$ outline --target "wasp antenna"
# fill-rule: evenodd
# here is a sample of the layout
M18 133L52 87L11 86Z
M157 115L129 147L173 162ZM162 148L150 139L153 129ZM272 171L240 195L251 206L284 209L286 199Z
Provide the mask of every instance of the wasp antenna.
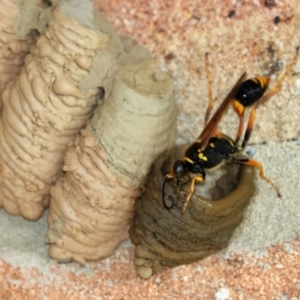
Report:
M168 180L173 178L174 177L170 174L167 174L165 177L162 188L162 198L163 204L166 209L171 209L174 205L174 198L170 206L168 206L165 200L165 187L166 183Z

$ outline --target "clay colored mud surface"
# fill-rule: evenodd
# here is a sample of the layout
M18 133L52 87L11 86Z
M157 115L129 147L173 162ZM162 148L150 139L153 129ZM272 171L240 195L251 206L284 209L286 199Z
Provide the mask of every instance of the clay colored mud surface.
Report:
M64 166L65 176L57 182L51 192L51 201L48 220L49 228L45 241L49 244L49 253L52 258L65 261L72 259L82 264L87 261L99 259L113 254L116 247L128 236L129 222L132 214L134 202L141 192L144 180L154 159L160 154L173 146L175 138L175 126L177 109L173 97L173 86L170 77L161 71L155 61L147 60L142 62L125 66L115 78L112 90L104 104L97 109L93 118L69 148L66 153Z
M5 1L1 1L0 8L0 77L0 95L2 95L2 93L9 81L16 77L24 63L25 56L29 51L29 49L36 39L37 34L33 32L29 34L21 35L15 23L17 19L18 14L23 14L18 9L17 1L13 0L7 0ZM2 110L2 101L0 96L0 110Z
M134 263L139 276L146 279L162 270L164 266L172 267L193 262L205 257L227 246L228 242L232 235L233 231L243 218L243 209L248 203L253 191L254 170L250 167L244 167L237 171L232 164L221 168L219 175L217 169L206 175L212 179L213 186L206 185L207 181L198 185L197 189L190 202L183 217L180 211L187 194L189 184L185 186L179 197L174 183L169 183L165 194L175 200L174 207L168 210L162 204L161 192L164 176L168 171L172 163L184 147L176 147L173 151L160 157L155 163L150 173L145 192L135 204L135 215L130 230L130 236L136 247ZM210 197L204 198L202 194L206 194Z
M84 93L78 88L79 81L87 75L92 67L92 61L98 51L108 48L109 38L107 34L87 28L75 19L65 14L59 6L54 10L52 19L45 33L39 37L37 43L26 57L24 66L19 75L6 89L3 94L3 109L0 121L0 137L1 141L0 154L0 206L13 215L20 215L30 220L35 220L39 218L49 203L49 192L51 187L62 174L63 156L67 146L91 116L98 102L99 92L98 86L94 86Z

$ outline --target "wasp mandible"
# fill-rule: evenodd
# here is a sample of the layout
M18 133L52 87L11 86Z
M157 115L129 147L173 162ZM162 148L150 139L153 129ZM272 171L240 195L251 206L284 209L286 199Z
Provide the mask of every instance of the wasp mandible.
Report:
M250 138L253 128L257 107L263 104L280 90L282 82L296 60L298 53L298 47L296 54L286 70L278 80L275 86L265 94L269 84L270 78L262 76L251 78L246 80L246 72L244 72L208 122L210 112L214 104L214 100L211 95L211 87L210 74L206 63L206 70L209 83L209 101L205 118L205 127L199 136L186 150L183 158L174 162L170 173L166 174L162 188L162 198L163 204L167 209L171 209L174 204L174 200L169 207L165 200L165 187L167 182L171 179L175 181L179 193L182 184L190 181L190 186L189 191L181 210L181 214L183 215L192 196L197 182L204 182L206 175L205 169L212 169L220 165L225 161L259 168L260 176L276 190L278 197L282 197L279 188L264 174L264 169L261 163L251 158L238 158L236 155L243 151ZM217 128L222 117L227 110L230 103L239 117L239 124L237 134L235 140L223 133L218 131ZM249 116L248 121L243 140L241 145L238 144L243 131L244 117L244 112L247 107L252 107Z

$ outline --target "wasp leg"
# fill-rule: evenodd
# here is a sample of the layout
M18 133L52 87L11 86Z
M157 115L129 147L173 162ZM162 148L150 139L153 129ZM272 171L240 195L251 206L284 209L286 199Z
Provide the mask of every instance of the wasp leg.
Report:
M236 100L233 100L232 103L234 109L237 114L238 114L239 118L239 125L238 130L235 141L235 144L239 144L238 143L242 134L243 129L244 117L245 107L240 103Z
M282 84L282 83L286 76L288 74L295 63L297 59L299 51L298 47L294 56L292 60L287 67L285 71L280 77L277 81L276 85L270 90L255 104L254 105L250 113L247 128L245 132L244 139L242 144L242 148L244 148L250 138L252 131L254 123L254 121L256 113L256 109L258 106L263 104L273 96L280 91Z
M181 214L184 215L185 212L188 204L192 195L193 195L195 187L195 181L200 182L204 181L204 177L202 176L194 176L191 180L190 186L190 190L188 195L185 200L185 201L181 210Z
M285 71L279 78L277 81L276 85L266 94L260 99L256 105L257 106L263 104L270 98L278 92L281 88L282 83L286 76L291 70L292 68L295 64L297 60L299 52L299 47L297 47L296 50L296 52L292 60L291 61L288 65Z
M244 137L242 144L242 148L245 148L249 140L253 129L255 116L256 116L256 106L254 106L251 111L250 114L248 121L248 122Z
M276 186L274 182L270 180L266 175L265 177L264 170L262 164L252 159L245 159L231 158L231 161L236 163L240 163L240 164L252 166L258 168L259 168L260 172L260 177L270 184L276 191L279 198L280 197L282 196L280 192L278 187Z
M205 125L207 124L211 111L215 103L215 99L212 96L212 88L211 73L209 68L209 64L208 59L209 53L206 53L205 56L205 65L206 75L208 83L208 94L209 100L205 116Z

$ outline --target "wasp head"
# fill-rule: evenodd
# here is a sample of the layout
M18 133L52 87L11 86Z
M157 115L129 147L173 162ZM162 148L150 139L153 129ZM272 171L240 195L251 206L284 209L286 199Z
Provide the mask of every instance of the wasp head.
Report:
M173 164L173 175L176 180L177 187L179 188L181 184L182 180L182 179L185 175L187 170L186 164L184 160L176 160Z
M185 175L187 170L187 167L185 161L181 160L176 160L173 164L172 170L172 174L168 174L166 175L163 183L162 192L162 200L164 205L167 209L171 209L174 205L174 199L172 199L172 203L169 207L169 204L168 206L165 200L165 188L166 182L170 179L175 179L176 181L177 189L180 190L181 182L182 184L182 179Z

